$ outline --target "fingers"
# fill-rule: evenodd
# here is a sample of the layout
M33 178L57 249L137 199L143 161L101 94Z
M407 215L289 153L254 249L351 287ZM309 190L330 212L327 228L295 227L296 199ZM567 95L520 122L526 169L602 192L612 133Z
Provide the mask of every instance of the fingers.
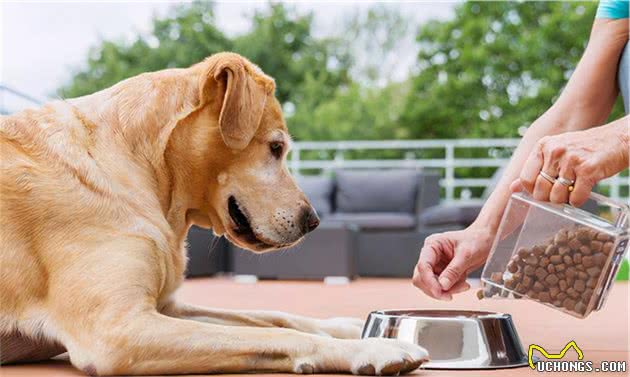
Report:
M552 188L549 198L551 202L560 204L569 202L570 191L568 186L557 181ZM575 173L572 166L565 161L560 168L558 175L560 179L560 177L571 181L576 181Z
M524 189L523 187L520 179L517 179L513 181L510 186L510 192L513 193L520 192Z
M565 151L564 147L556 145L546 139L542 139L543 165L537 177L535 186L532 195L535 199L543 201L549 201L552 188L556 184L554 181L558 176L560 163Z
M588 199L593 187L593 185L588 179L582 178L578 176L575 180L574 189L569 195L569 203L575 207L579 207L583 205Z
M467 249L457 250L453 258L447 266L445 270L440 274L438 280L443 291L450 291L458 281L465 279L466 273L471 266L473 253Z
M524 165L521 174L519 178L522 186L528 193L533 193L539 173L542 168L543 164L543 160L542 143L539 142L535 148L536 148L529 156Z
M424 246L421 250L418 263L414 272L413 281L414 286L420 289L426 294L431 297L438 299L448 300L452 299L451 295L443 291L437 279L438 274L444 269L443 252L441 242L437 239L433 237L429 237L425 242Z
M452 298L450 294L444 292L438 282L437 277L433 271L425 262L419 261L414 273L412 281L414 285L427 295L433 298L445 300L451 300Z

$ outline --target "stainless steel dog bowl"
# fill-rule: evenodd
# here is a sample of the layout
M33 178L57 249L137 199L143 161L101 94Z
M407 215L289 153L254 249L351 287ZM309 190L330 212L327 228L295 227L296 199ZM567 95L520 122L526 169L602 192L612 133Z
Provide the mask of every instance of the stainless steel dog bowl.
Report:
M473 311L429 310L390 310L372 312L367 320L362 333L362 338L376 337L394 338L417 344L425 348L429 353L430 361L421 367L429 369L492 369L518 367L528 365L527 353L523 349L510 315L509 314Z

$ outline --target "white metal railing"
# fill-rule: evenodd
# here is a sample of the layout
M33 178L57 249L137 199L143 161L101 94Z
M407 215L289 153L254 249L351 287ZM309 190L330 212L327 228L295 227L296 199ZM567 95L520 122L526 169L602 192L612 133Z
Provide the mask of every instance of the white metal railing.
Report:
M289 165L293 173L298 174L307 169L325 171L337 169L400 168L429 168L441 170L444 177L440 180L440 184L444 189L444 198L445 202L470 201L480 201L463 195L456 197L456 188L462 188L465 193L467 188L478 187L485 188L494 181L490 178L457 178L455 170L459 168L492 167L497 168L504 166L509 162L509 154L518 145L519 139L443 139L439 140L401 140L367 141L294 142L292 150ZM350 159L346 157L348 151L380 151L398 151L405 152L403 159ZM621 186L630 186L630 177L621 177L617 175L599 183L603 186L609 186L609 196L614 199L628 201L628 195L622 195ZM486 149L488 157L480 158L456 158L458 149L467 150ZM416 153L429 150L442 150L443 158L417 158ZM308 151L326 152L324 158L310 159L304 159L303 155ZM507 155L497 157L503 149L508 151ZM332 152L333 158L325 158Z

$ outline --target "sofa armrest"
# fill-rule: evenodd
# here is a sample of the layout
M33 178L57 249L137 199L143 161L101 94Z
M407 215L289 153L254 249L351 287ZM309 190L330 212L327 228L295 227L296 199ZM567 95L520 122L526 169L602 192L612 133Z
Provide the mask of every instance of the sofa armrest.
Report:
M430 170L428 171L422 171L419 176L418 189L416 200L416 205L415 210L416 214L421 214L426 209L438 205L440 202L440 187L439 183L441 176L439 172Z

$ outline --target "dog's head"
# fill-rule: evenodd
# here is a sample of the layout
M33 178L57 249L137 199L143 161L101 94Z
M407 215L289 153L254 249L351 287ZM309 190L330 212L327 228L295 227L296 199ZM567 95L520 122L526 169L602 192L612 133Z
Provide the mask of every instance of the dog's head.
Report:
M273 79L267 76L257 67L239 55L228 53L213 55L206 61L201 86L201 94L207 102L206 113L200 116L211 121L209 137L210 149L210 180L206 197L208 215L215 233L225 234L230 241L244 248L259 252L285 247L295 244L307 233L315 229L320 221L315 211L288 171L286 163L286 157L291 145L291 140L282 115L281 106L274 96L275 85Z

